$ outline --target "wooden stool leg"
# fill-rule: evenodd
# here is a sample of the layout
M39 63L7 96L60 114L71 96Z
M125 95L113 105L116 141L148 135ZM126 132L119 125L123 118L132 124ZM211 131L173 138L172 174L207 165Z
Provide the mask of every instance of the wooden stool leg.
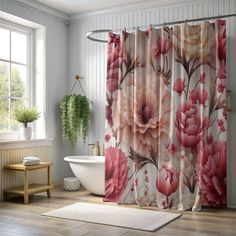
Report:
M29 198L28 190L29 178L29 172L27 168L24 173L24 204L28 204Z
M47 173L48 171L47 175L48 173L48 186L51 186L51 166L49 165L47 169ZM51 195L51 190L49 189L48 188L47 193L48 199Z

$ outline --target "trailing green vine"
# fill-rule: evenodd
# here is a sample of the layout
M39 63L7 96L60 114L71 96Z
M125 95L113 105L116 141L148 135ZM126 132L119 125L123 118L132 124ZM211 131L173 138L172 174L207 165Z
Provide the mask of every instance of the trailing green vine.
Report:
M87 96L81 96L80 99L79 103L81 118L80 116L80 121L82 121L81 128L82 126L82 133L83 141L85 142L87 135L88 137L89 129L89 123L90 115L89 102L87 98L85 97Z
M83 96L74 94L72 95L65 95L60 104L62 132L63 140L68 140L71 144L75 144L79 135L83 140L85 142L88 135L89 129L90 110L89 106L89 102L86 96Z
M61 119L62 133L63 140L67 139L69 135L69 130L68 113L67 105L69 98L69 96L65 95L60 104L61 115Z

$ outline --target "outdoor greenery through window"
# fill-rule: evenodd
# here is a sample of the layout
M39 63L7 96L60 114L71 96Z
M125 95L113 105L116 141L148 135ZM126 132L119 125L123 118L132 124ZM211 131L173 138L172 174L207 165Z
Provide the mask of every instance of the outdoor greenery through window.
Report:
M30 32L20 30L0 24L0 134L12 132L18 130L21 124L16 121L12 118L12 114L15 108L25 104L26 105L31 105L30 86L31 88L30 72Z

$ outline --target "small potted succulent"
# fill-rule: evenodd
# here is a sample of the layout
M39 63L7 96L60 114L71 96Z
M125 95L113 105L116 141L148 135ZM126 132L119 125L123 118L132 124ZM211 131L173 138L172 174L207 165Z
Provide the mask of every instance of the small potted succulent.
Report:
M39 113L35 107L29 108L23 106L14 110L13 114L13 118L24 125L20 130L20 135L22 139L25 139L30 140L32 135L32 128L30 127L28 127L28 123L30 123L36 120L40 117L40 111Z

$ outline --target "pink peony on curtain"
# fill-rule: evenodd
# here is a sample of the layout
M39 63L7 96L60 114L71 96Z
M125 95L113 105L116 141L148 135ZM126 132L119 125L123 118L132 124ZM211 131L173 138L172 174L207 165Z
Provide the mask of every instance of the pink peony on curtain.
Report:
M216 207L226 206L226 81L226 22L218 19L215 23L203 22L198 25L191 25L187 24L177 25L172 28L150 29L146 31L137 31L133 33L122 32L121 35L109 34L107 69L106 116L107 125L105 138L106 142L105 201L111 201L123 204L133 204L157 206L161 208L171 208L200 210L202 205L208 205Z

